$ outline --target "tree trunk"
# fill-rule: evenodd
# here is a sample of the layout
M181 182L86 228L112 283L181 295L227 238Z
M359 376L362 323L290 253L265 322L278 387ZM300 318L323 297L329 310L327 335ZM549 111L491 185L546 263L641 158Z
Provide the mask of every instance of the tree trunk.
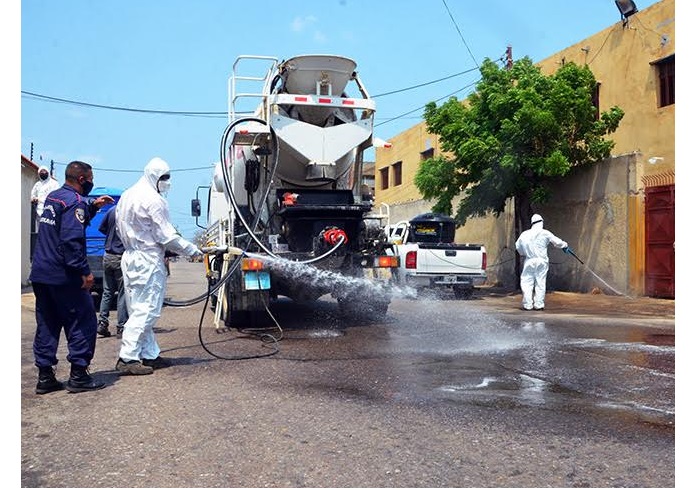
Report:
M531 211L530 198L526 195L523 194L514 196L514 212L515 234L515 242L522 232L530 227ZM517 289L520 289L520 279L522 267L521 257L516 251L515 272Z

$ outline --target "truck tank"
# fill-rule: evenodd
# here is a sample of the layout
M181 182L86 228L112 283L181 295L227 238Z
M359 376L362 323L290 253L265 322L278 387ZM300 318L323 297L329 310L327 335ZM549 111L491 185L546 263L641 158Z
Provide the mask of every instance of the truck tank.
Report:
M343 312L353 314L363 313L379 319L385 315L390 301L386 288L380 286L389 279L391 270L398 266L384 232L383 215L373 212L371 201L361 194L361 181L364 152L381 140L373 137L375 106L357 74L355 61L335 55L300 55L281 61L272 57L244 55L235 61L228 83L228 124L222 135L220 157L211 188L211 202L217 193L224 195L228 207L210 217L206 235L209 245L239 248L262 263L256 271L245 270L243 259L215 257L210 267L216 280L229 276L218 295L226 306L222 313L227 325L250 321L250 313L267 309L268 301L282 295L298 301L314 300L325 294L332 294ZM334 280L316 280L329 274ZM307 270L315 270L310 279Z

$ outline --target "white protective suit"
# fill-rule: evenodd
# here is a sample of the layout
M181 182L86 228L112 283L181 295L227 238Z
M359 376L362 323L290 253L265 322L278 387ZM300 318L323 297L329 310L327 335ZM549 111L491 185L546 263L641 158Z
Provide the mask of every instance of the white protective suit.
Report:
M50 192L61 187L61 185L54 179L50 175L49 169L45 166L41 166L37 171L37 175L39 175L39 180L34 185L31 192L31 200L36 202L36 213L39 218L43 213L44 203L47 196ZM42 180L40 174L43 172L48 176Z
M547 248L550 243L558 248L567 249L568 244L543 227L543 219L539 214L534 214L531 219L531 228L522 232L515 244L517 252L525 258L520 280L520 284L523 295L522 307L527 310L536 309L543 309L545 305L546 279L549 267Z
M145 359L156 359L161 352L154 333L154 327L161 313L166 285L165 249L184 256L191 256L201 254L197 246L181 237L170 222L168 203L161 194L170 182L159 179L164 175L169 175L170 170L168 164L160 158L154 157L145 167L143 176L123 193L116 207L116 226L125 248L121 261L129 318L124 327L119 358L126 362Z

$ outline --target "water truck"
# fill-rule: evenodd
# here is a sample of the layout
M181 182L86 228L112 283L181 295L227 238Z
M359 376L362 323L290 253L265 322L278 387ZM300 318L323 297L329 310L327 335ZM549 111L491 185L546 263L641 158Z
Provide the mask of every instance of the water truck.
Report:
M398 259L387 239L384 222L388 217L373 210L372 198L362 185L363 155L370 147L389 145L373 135L376 104L370 97L356 71L356 63L349 58L333 55L299 55L283 61L273 57L245 55L236 58L228 82L228 123L221 137L220 160L216 165L208 195L208 215L205 230L207 274L218 321L224 321L226 329L255 326L266 313L270 302L282 296L301 302L313 301L328 293L335 299L342 314L365 316L377 320L385 316L391 299L388 285L392 272L398 268ZM197 218L202 214L199 195L192 202L192 213Z

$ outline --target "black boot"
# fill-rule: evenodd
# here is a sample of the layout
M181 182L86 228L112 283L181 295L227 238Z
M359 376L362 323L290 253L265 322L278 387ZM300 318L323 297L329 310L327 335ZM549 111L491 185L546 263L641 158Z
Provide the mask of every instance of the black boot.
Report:
M36 391L37 394L46 394L51 392L63 390L64 389L64 385L56 379L54 369L51 367L40 367Z
M70 377L66 385L66 389L70 392L74 393L98 390L105 387L105 383L94 379L89 373L86 367L81 367L73 364L71 367Z

